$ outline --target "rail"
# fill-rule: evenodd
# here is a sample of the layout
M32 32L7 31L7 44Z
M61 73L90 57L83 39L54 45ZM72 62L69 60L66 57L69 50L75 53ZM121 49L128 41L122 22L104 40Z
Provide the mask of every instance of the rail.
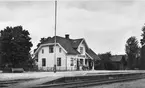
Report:
M84 78L82 79L78 77L79 78L75 77L73 80L69 80L65 78L59 79L59 82L55 81L56 82L47 83L41 84L43 85L39 85L36 87L32 87L35 88L76 88L88 86L92 86L96 85L105 84L112 83L121 82L133 80L145 78L145 74L143 73L137 73L135 74L126 74L112 75L113 76L109 75L107 76L103 76L99 78L94 79L96 78L94 77L93 79L93 76L86 76L89 78ZM62 80L66 80L64 81L62 83Z

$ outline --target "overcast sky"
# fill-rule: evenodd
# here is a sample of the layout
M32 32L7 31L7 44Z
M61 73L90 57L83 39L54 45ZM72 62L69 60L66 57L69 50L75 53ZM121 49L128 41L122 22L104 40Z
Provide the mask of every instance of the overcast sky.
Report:
M86 41L89 47L93 49L96 53L101 53L111 51L113 55L114 54L124 54L125 52L125 44L127 39L131 36L136 36L140 41L141 30L145 22L145 1L137 0L80 0L76 1L70 0L58 0L58 10L57 35L59 36L63 36L66 34L70 34L70 38L85 38ZM32 50L34 49L39 41L42 37L54 36L54 1L46 0L44 1L40 0L34 1L36 0L25 0L21 1L17 0L0 0L0 30L2 30L7 26L15 26L22 25L24 29L28 30L30 32L30 36L32 37L33 46Z

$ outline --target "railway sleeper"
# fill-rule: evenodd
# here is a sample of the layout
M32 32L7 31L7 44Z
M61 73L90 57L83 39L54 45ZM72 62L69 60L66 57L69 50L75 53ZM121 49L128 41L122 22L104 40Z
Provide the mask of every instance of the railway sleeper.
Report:
M64 83L50 84L43 84L33 88L43 88L41 87L45 88L49 88L47 87L52 88L50 87L55 88L61 88L62 86L62 88L77 87L89 86L94 85L98 85L106 83L104 84L109 83L111 83L123 81L133 80L138 79L145 78L145 76L141 75L132 75L134 76L125 77L127 76L121 77L115 77L117 78L113 77L115 78L111 77L112 78L109 77L105 79L100 80L96 79L98 80L93 79L95 80L81 80L73 82Z

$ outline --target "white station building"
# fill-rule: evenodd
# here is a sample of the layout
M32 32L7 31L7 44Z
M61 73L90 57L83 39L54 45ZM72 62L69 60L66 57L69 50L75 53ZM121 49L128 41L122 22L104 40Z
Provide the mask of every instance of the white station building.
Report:
M68 34L64 37L56 36L56 56L54 55L55 49L54 50L55 45L54 41L55 37L49 37L43 42L40 45L34 53L34 58L36 59L38 67L39 70L43 70L52 71L55 63L56 65L56 69L59 70L86 70L86 67L89 71L90 70L94 68L93 60L100 60L98 56L89 48L84 38L76 39L70 39Z

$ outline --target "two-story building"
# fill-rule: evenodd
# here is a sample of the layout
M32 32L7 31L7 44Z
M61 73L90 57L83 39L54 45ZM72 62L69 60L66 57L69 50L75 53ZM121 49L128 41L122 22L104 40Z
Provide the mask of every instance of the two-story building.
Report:
M54 64L56 64L56 69L59 70L83 70L83 67L87 67L89 69L93 69L93 60L100 60L98 56L89 48L84 38L76 39L71 39L70 40L69 35L65 35L65 37L56 36L56 47L55 48L54 40L55 38L53 37L48 37L38 48L34 53L34 56L37 61L37 63L39 70L53 70ZM55 52L57 53L54 53Z

